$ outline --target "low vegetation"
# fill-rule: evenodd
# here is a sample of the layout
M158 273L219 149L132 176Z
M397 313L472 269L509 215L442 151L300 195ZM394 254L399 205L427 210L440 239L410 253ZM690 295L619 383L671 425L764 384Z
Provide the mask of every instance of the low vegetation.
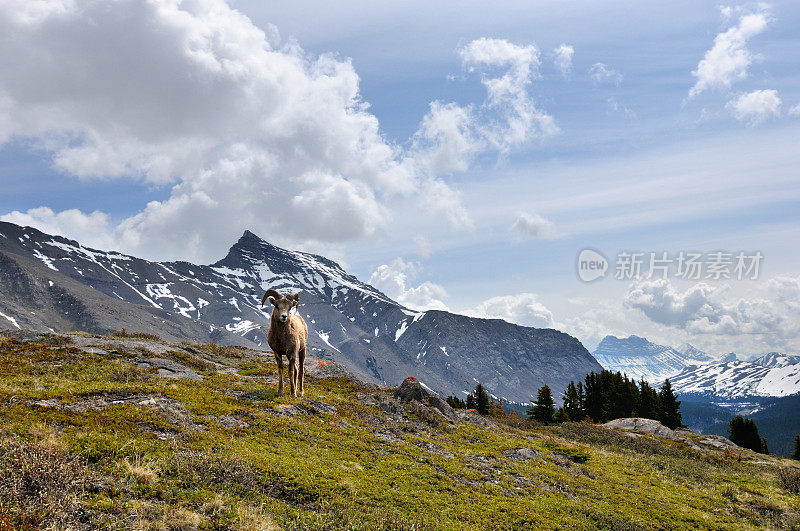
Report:
M130 332L123 328L122 329L115 331L111 333L111 337L124 338L134 339L151 340L155 341L160 340L160 337L154 334L147 333L141 332Z
M455 422L416 402L404 404L387 391L344 378L308 378L305 399L276 395L276 367L263 353L212 345L175 344L159 350L158 356L193 365L202 380L162 378L155 369L139 368L135 360L154 354L106 337L40 338L23 342L9 336L0 340L0 530L25 528L118 529L699 529L797 528L800 524L799 473L793 461L753 453L694 450L683 443L609 430L584 421L545 425L530 419L485 417L461 409Z

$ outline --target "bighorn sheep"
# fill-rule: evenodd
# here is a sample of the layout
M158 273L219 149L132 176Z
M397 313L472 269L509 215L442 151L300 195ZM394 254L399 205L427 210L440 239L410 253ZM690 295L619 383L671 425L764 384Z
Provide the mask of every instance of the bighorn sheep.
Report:
M290 310L299 306L299 294L291 294L284 297L276 290L268 289L260 302L263 307L268 298L273 305L267 339L268 344L273 351L279 371L279 382L278 393L283 394L283 356L287 356L289 363L289 369L290 391L293 396L298 396L298 387L300 396L304 395L304 364L308 332L307 324L299 314L291 315Z

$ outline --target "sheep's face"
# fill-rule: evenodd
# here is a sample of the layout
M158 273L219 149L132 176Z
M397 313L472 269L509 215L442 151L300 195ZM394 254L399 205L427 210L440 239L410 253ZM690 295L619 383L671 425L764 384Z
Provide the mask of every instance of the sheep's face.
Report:
M289 314L291 309L298 306L298 301L290 297L278 299L271 297L269 299L274 306L272 314L273 319L277 318L281 323L285 323L289 319Z

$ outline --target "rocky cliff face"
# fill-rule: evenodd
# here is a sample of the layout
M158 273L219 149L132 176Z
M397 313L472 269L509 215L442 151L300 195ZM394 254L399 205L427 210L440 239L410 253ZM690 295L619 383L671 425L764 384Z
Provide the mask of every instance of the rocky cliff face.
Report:
M260 308L260 300L266 288L300 293L300 313L308 322L311 356L336 360L367 381L396 386L408 375L416 376L423 385L441 394L462 394L480 382L498 398L519 403L528 402L542 384L550 384L557 396L571 379L582 379L587 372L601 368L576 338L554 330L522 327L499 320L478 319L440 311L417 312L403 307L373 287L346 273L338 264L321 256L281 249L246 231L221 261L207 266L182 262L153 262L111 251L93 250L67 239L7 223L0 223L0 320L22 328L62 331L79 329L103 334L120 328L157 334L169 340L186 340L265 347L270 308Z

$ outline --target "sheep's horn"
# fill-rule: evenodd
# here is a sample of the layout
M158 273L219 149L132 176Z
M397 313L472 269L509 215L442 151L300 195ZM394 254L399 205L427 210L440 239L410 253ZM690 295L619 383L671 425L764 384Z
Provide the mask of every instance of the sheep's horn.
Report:
M263 307L268 297L271 296L275 297L276 299L280 299L284 297L280 294L280 293L273 289L268 289L270 290L267 290L262 298L261 304Z

